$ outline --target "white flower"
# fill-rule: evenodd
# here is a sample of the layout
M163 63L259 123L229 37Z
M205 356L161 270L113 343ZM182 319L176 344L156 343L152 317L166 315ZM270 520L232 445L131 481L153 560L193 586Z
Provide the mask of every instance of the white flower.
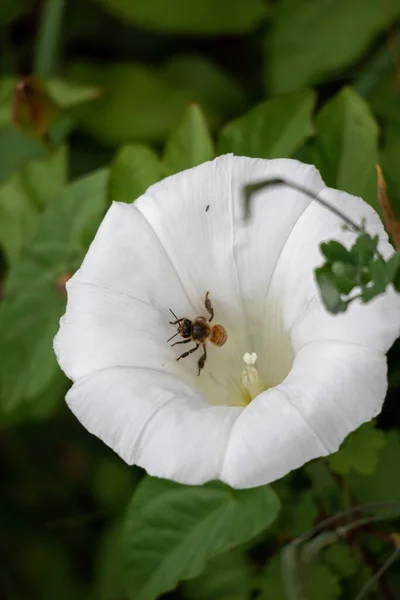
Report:
M193 485L219 478L234 487L244 488L269 483L312 459L336 451L347 434L379 413L387 387L385 353L399 333L400 300L393 290L366 305L354 302L346 314L333 317L322 308L312 270L322 262L319 242L337 238L349 246L354 240L354 233L342 231L340 219L311 199L287 186L275 186L258 192L253 199L251 222L243 220L243 184L271 177L283 177L311 189L358 222L365 217L368 231L381 237L380 250L385 256L392 252L378 215L361 199L325 187L316 168L291 160L259 160L228 155L158 182L133 204L112 204L80 269L68 283L68 307L54 344L60 365L74 383L66 398L69 406L85 427L116 451L127 463L140 465L151 474ZM214 322L224 325L229 336L222 348L208 342L206 364L199 377L197 365L202 349L179 361L175 359L192 344L173 346L166 342L175 332L169 307L179 317L209 316L203 303L207 291L215 312Z

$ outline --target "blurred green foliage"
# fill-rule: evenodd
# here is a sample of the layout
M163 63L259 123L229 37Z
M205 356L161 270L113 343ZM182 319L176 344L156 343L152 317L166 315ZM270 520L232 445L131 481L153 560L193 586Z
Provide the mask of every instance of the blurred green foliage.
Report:
M239 492L217 483L191 488L147 477L139 468L129 467L81 427L63 404L68 382L57 366L51 343L65 308L65 283L80 263L111 200L132 202L157 180L227 152L257 157L293 157L316 164L327 184L361 196L379 211L375 165L380 161L395 215L400 216L400 0L206 0L194 4L184 0L68 0L1 0L0 11L0 411L1 486L0 501L0 598L7 600L151 600L160 596L191 600L352 600L396 547L392 533L399 530L399 507L353 508L362 503L400 501L400 407L400 346L395 344L389 355L389 391L381 416L349 436L335 455L315 461L270 486ZM393 281L399 290L399 253L385 263L376 254L375 240L363 231L350 251L331 239L322 245L319 278L324 301L334 312L346 309L346 295L356 288L368 301ZM392 600L400 596L400 581L393 566L372 586L368 598ZM353 509L342 517L307 537L307 532L328 517ZM24 75L41 76L37 79L20 79ZM16 99L16 84L23 93Z

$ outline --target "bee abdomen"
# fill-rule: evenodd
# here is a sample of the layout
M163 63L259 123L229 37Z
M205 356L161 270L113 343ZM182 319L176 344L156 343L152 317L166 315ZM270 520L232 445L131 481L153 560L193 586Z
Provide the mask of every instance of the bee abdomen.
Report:
M222 346L224 345L226 341L228 336L226 330L222 325L218 324L217 324L212 327L210 338L209 338L212 343L218 346Z

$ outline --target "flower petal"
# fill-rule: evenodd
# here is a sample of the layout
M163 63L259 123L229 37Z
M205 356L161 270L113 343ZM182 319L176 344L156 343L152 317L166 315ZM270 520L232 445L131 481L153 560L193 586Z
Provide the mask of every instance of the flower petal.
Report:
M190 307L185 290L158 237L138 210L134 204L113 203L103 221L81 267L70 281L77 280L91 283L140 300L165 312L169 319L168 305L170 301L176 304L177 311L187 311Z
M159 477L168 478L187 484L200 484L219 477L229 434L235 421L242 409L229 407L211 407L199 391L187 385L175 377L147 369L125 368L114 368L102 371L80 380L73 385L67 396L67 401L71 409L88 430L100 438L123 458L129 464L136 464L146 469L149 474Z
M169 324L172 317L168 309L170 305L184 314L192 311L186 294L157 237L139 211L132 205L114 203L109 210L81 267L68 283L68 304L65 316L61 319L60 328L54 343L57 358L64 371L74 380L101 369L117 366L133 366L154 368L176 373L183 377L187 371L175 360L177 356L166 341L175 331Z
M114 367L136 367L158 369L185 379L190 373L178 362L167 340L174 333L174 329L168 324L168 313L163 312L144 302L130 296L93 284L74 279L68 286L68 310L61 322L60 330L54 342L55 352L64 371L71 379L76 380L97 371Z
M347 248L355 242L356 234L342 229L342 221L334 214L314 201L304 213L293 230L280 256L267 298L268 311L279 310L282 316L283 329L290 333L291 342L295 352L308 343L320 340L328 339L358 343L381 351L386 352L400 333L400 296L391 290L367 304L355 300L345 314L331 316L324 308L319 298L319 293L314 277L314 269L323 263L323 258L319 248L320 243L332 239L341 241ZM386 233L376 212L359 198L337 190L327 188L319 195L358 223L365 219L367 232L380 238L379 249L384 256L390 256L393 252Z
M226 155L192 169L177 174L151 186L144 195L136 201L135 205L146 218L162 243L192 302L199 312L204 310L203 298L205 291L210 291L211 296L222 308L232 306L234 315L243 310L242 300L249 304L247 313L253 315L258 296L263 297L263 293L255 292L261 286L263 290L267 290L279 256L293 227L304 210L312 201L306 196L287 186L276 186L257 192L252 203L253 218L248 221L244 221L244 185L268 178L288 177L317 191L325 186L316 168L290 159L262 160Z
M368 421L380 411L386 391L386 360L382 354L361 346L336 342L316 342L301 349L297 355L291 372L282 384L261 394L250 403L235 422L228 444L221 479L232 486L241 488L261 485L275 480L312 459L336 451L345 436L364 422Z

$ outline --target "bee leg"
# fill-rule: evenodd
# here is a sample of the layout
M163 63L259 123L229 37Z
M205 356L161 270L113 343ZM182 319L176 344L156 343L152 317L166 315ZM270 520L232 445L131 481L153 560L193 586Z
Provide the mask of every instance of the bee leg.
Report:
M211 322L214 316L214 311L212 307L210 299L208 298L209 294L209 292L207 292L205 298L205 307L207 311L208 311L210 315L209 322Z
M178 341L172 344L171 347L172 347L178 344L184 344L188 343L192 341L191 338L186 339L181 341Z
M190 350L184 353L176 359L178 361L182 358L184 358L188 356L192 353L196 351L198 349L199 345L200 344L196 344L196 346Z
M184 318L180 318L182 319L179 319L173 322L169 322L169 324L174 325L178 324L179 323L184 320Z
M198 362L198 376L199 376L201 371L204 367L207 356L206 344L203 344L203 353Z

